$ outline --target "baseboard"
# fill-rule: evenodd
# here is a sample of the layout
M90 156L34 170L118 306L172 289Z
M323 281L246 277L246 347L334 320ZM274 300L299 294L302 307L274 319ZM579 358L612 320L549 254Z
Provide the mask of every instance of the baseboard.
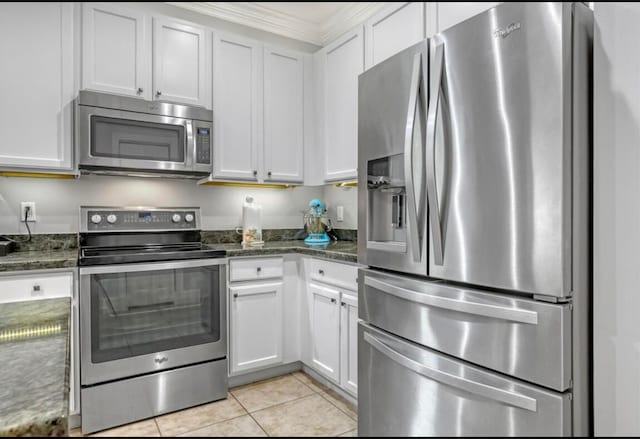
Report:
M299 361L296 362L285 364L254 372L251 372L241 375L229 377L228 382L230 388L279 376L288 374L302 369L302 363Z
M334 391L357 407L357 399L352 395L341 388L318 373L313 369L303 364L302 366L302 370L309 375L322 384Z
M69 416L68 423L68 427L70 432L72 429L79 428L81 425L81 418L80 414L74 414Z

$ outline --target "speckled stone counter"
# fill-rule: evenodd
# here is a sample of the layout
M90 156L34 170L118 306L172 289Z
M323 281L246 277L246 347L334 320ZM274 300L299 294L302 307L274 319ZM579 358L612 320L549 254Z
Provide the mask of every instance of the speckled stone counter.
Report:
M335 241L328 243L325 247L309 246L300 240L293 240L291 241L280 241L266 242L262 247L250 247L244 248L239 244L217 244L209 245L213 248L226 250L228 257L255 256L262 256L295 253L336 260L355 263L357 262L357 242L353 241Z
M0 272L45 269L54 269L70 267L74 267L77 265L78 253L78 249L71 249L67 250L33 251L21 251L10 253L9 255L0 257Z
M69 386L69 334L70 298L58 298L24 302L0 304L0 363L3 369L0 375L0 436L64 436L68 434Z

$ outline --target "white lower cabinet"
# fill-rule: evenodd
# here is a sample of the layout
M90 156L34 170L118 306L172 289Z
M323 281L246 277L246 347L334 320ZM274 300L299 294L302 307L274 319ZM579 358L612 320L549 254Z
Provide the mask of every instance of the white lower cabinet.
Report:
M229 290L231 299L230 312L230 356L231 374L282 363L282 329L283 325L282 306L283 284L281 280L267 283L255 282L239 286L231 286Z
M353 295L343 293L341 298L340 323L341 332L340 341L340 385L346 390L354 395L357 395L357 359L358 355L357 348L357 343L358 305L356 293Z
M308 287L310 302L311 365L319 372L336 383L340 383L340 306L338 302L340 298L339 291L313 283L309 283Z

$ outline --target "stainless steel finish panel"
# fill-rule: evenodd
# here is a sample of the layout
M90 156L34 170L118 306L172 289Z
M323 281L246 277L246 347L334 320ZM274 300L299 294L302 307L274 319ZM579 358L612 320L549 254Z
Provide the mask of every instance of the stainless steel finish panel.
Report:
M571 388L571 329L572 317L570 304L553 304L518 298L503 294L486 293L464 287L446 285L440 282L430 282L360 268L358 281L359 297L359 317L371 325L423 345L470 362L531 382L560 391Z
M358 388L358 435L363 436L556 436L571 434L571 394L549 391L460 361L386 333L361 322L358 329Z
M90 387L86 387L81 389L82 407L82 433L86 434L205 403L226 398L227 394L227 360L223 359L216 361L152 374Z
M154 171L170 173L190 173L205 176L211 173L212 165L198 164L194 162L193 158L196 154L194 136L191 120L178 117L134 112L125 110L76 105L76 111L75 120L77 128L76 148L79 161L79 167L86 171L91 171L95 168L107 168L122 172L127 169L133 172ZM110 157L96 157L91 154L91 116L99 116L120 119L171 125L178 125L184 127L185 162L178 162L134 159L121 159ZM199 121L196 125L201 128L207 128L212 132L214 123Z
M225 358L227 351L226 297L226 283L227 273L226 259L215 259L211 260L189 260L189 261L90 267L83 267L79 268L80 288L80 319L81 365L82 369L81 380L82 385L89 385L155 371L159 371L220 358ZM165 352L159 352L100 363L93 363L91 359L91 305L90 278L92 274L101 273L119 273L173 269L178 269L188 267L201 267L219 265L220 267L218 291L220 303L220 336L219 341L170 350Z
M573 433L577 436L586 436L593 435L593 401L592 385L593 343L591 335L592 295L592 217L592 191L584 188L592 188L592 132L591 125L593 109L592 87L593 53L593 30L594 24L593 13L587 5L575 2L573 12L573 39L574 43L572 56L573 68L573 183L574 192L573 201L573 248L573 287L574 293L572 299L573 311Z
M151 231L160 232L180 230L197 230L201 229L202 222L201 217L201 211L199 207L156 207L134 206L129 207L119 206L80 206L80 212L79 229L81 233L102 233L111 231L109 230L90 230L91 226L91 212L97 211L101 214L113 213L117 215L121 213L124 214L135 212L150 212L154 214L158 214L163 213L168 214L179 213L184 221L184 214L190 213L194 215L193 226L188 228L175 226L172 222L168 224L161 222L158 227L151 230L145 227L138 227L134 222L130 226L124 227L120 224L116 223L113 231L124 232L130 232ZM106 217L103 216L103 222L106 222Z
M193 119L208 122L213 122L213 111L201 107L157 101L149 101L137 98L84 90L80 90L78 94L77 103L84 106L103 108L172 117L187 119Z
M439 218L442 228L443 261L441 266L430 246L429 275L438 278L508 290L554 296L570 296L572 292L571 268L572 132L571 26L572 22L572 5L568 3L533 3L504 3L434 36L431 41L431 54L435 57L438 44L443 47L443 66L441 82L432 74L430 85L430 97L439 89L439 106L435 122L435 163Z
M360 75L358 95L359 104L358 119L358 205L359 209L358 224L359 233L362 237L358 242L358 258L360 263L385 268L426 275L426 203L424 167L424 130L428 65L428 44L424 41L401 52ZM368 188L369 161L388 159L389 181L381 179L379 189ZM408 220L399 228L396 220L398 216L397 203L401 203L403 211L399 216ZM406 199L400 202L398 195ZM385 236L381 240L375 236Z

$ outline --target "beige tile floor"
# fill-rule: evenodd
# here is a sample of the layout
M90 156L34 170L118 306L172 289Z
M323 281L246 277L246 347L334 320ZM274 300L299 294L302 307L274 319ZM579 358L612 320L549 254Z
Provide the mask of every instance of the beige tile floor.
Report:
M302 372L290 374L231 389L227 399L191 408L93 434L93 436L273 436L357 436L357 413L355 407L336 393ZM71 436L81 436L80 429L71 431Z

